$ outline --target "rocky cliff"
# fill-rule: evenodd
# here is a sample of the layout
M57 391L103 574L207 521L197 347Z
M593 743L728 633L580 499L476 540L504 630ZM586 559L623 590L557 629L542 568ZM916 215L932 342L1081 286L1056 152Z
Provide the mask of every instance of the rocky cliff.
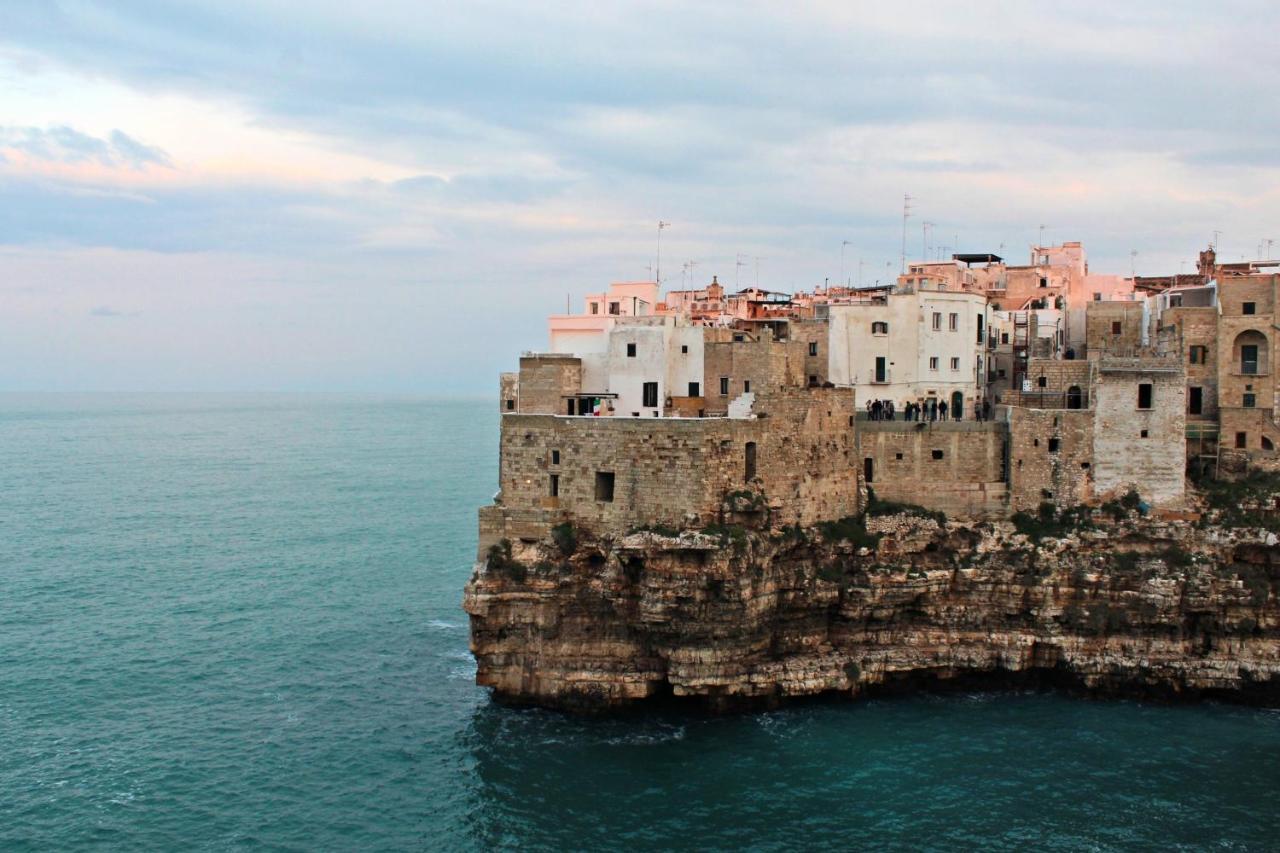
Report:
M806 528L771 529L767 518L738 514L707 531L639 531L611 540L563 524L546 542L501 544L478 565L464 593L479 681L503 700L582 710L609 709L659 697L688 697L718 709L774 704L788 697L958 684L1052 684L1096 693L1225 698L1280 704L1280 554L1270 509L1241 510L1238 499L1228 497L1197 520L1152 518L1131 504L1059 513L1046 505L1038 517L1020 516L1013 522L955 522L907 508L879 507L879 513ZM1269 507L1270 494L1256 490L1249 499Z

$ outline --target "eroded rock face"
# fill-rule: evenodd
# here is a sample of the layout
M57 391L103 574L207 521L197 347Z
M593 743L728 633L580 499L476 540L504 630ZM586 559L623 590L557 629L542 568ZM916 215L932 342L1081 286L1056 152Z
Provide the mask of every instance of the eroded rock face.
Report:
M1280 550L1266 530L1198 528L1189 524L1134 518L1033 543L1007 523L959 523L901 515L869 518L865 528L879 543L860 547L819 531L721 531L716 535L639 533L611 541L580 530L571 556L551 543L515 546L510 558L478 564L464 594L479 681L503 700L580 710L606 710L661 696L691 697L719 709L774 704L788 697L837 692L850 695L925 682L1053 683L1101 693L1216 697L1280 704Z

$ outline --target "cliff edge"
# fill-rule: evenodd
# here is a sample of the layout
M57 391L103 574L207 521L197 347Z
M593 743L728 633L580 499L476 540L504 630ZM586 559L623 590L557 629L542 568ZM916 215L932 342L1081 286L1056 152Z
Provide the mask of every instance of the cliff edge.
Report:
M789 697L870 692L947 684L1051 684L1102 694L1221 698L1280 705L1280 558L1275 477L1214 485L1196 513L1147 516L1136 495L1098 507L1059 510L1046 503L1036 515L1019 514L1011 521L951 521L920 508L872 502L865 515L807 526L776 527L760 507L729 507L725 522L699 530L650 529L605 536L564 522L544 541L501 541L477 565L464 593L479 684L491 687L499 700L586 711L608 710L662 697L681 697L718 709L775 705Z

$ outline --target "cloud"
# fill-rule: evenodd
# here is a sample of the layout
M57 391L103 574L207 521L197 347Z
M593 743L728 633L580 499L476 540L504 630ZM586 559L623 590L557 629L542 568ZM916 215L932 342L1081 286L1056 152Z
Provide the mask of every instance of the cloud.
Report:
M173 163L165 152L141 143L119 130L113 130L106 139L87 134L68 126L59 125L46 128L30 127L0 126L0 148L19 153L36 160L68 164L91 163L113 168L123 166L138 170L150 165L171 168Z
M108 306L103 305L94 307L89 311L89 315L95 317L103 317L112 318L125 316L127 315Z

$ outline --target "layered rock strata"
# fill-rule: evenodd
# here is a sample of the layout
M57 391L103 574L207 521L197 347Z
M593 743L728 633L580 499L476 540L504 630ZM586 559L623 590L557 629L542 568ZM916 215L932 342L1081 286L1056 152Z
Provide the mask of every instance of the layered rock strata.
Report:
M607 710L661 697L691 698L717 709L773 705L786 698L830 693L851 695L924 683L1052 683L1097 693L1226 698L1280 705L1280 554L1275 535L1259 528L1224 529L1147 518L1134 513L1122 520L1094 519L1076 529L1027 535L1006 522L948 522L906 513L814 528L755 529L731 525L706 532L642 531L611 539L575 529L556 541L505 544L478 565L464 593L479 684L491 687L500 700L579 710Z

